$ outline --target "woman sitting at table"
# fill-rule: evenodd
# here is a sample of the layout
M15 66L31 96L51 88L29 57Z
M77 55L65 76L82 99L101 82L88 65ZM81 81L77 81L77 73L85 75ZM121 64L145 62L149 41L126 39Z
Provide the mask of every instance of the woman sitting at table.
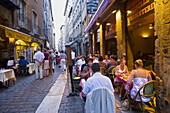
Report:
M123 58L120 63L121 64L117 66L116 69L115 73L116 77L118 75L123 75L123 76L127 73L129 73L128 70L127 66L126 65L125 66L126 62ZM124 90L124 86L122 83L120 90L119 100L121 100L122 96L123 88Z
M81 74L82 78L84 78L86 80L93 75L92 74L91 66L93 63L93 59L92 58L88 58L87 61L88 66L85 66L82 73Z
M19 62L18 61L20 67L21 66L20 68L19 66L20 70L26 70L27 68L27 66L25 65L29 64L28 60L26 60L24 56L21 56Z
M132 71L129 77L128 78L127 82L129 85L132 81L133 79L133 87L130 92L131 96L131 98L133 98L137 95L136 94L141 87L146 83L151 80L152 80L151 76L148 71L142 68L143 67L143 63L141 59L137 60L135 62L135 68L137 69L133 70ZM142 99L144 102L148 102L150 99L151 98L142 97ZM139 95L136 99L136 101L140 101Z

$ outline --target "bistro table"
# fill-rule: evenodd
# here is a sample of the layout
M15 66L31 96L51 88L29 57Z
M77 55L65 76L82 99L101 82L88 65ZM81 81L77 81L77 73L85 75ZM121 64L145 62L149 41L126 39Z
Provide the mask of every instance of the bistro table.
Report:
M120 82L124 85L126 90L128 94L130 94L130 90L133 86L133 82L131 82L131 84L128 84L127 81L128 76L126 79L122 77L127 75L119 75L117 76L116 77L114 81L115 82Z
M31 75L35 70L35 63L29 63L28 65L27 63L28 71ZM16 64L16 68L18 68L18 65L20 64Z
M35 63L30 63L26 66L29 68L28 71L31 75L35 70Z
M0 82L2 82L5 86L5 82L11 79L15 81L16 81L16 79L15 74L13 69L7 69L3 70L0 70Z

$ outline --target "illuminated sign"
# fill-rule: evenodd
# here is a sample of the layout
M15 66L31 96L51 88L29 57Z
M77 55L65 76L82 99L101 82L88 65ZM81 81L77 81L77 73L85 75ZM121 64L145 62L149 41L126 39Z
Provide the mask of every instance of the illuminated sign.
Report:
M127 13L127 17L128 25L130 25L131 24L133 20L135 20L151 11L155 10L154 9L155 2L154 4L153 0L139 0L141 1L137 0L132 1L134 2L129 3L126 7L127 12L131 12L132 13Z

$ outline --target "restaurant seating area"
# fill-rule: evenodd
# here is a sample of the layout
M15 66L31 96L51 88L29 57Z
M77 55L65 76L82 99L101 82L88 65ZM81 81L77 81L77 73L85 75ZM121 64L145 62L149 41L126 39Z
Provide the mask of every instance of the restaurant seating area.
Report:
M147 111L148 112L157 112L156 101L156 91L158 84L156 80L156 74L153 70L153 69L152 65L151 65L143 67L143 63L142 64L141 66L144 68L139 68L143 70L140 70L148 73L145 77L144 77L139 79L136 84L134 84L134 78L137 78L135 77L133 78L131 83L130 84L128 80L133 71L137 71L137 69L127 71L126 73L122 73L116 74L117 69L119 65L115 66L111 66L107 69L104 67L100 67L100 71L102 75L109 77L111 81L114 88L116 97L122 104L121 108L122 107L124 107L124 110L129 110L136 109L144 113ZM82 78L84 77L80 77L81 75L81 71L79 71L79 73L75 79L79 76L80 85L82 89L80 93L80 97L83 98L83 88L85 88L86 81L87 80ZM137 84L143 84L138 86L139 87L136 91L135 90L136 94L133 99L131 95L131 93L132 87ZM148 99L150 101L146 102L143 99L144 97ZM140 82L140 79L145 79L147 78L148 80L145 82L141 80ZM120 99L119 95L122 95ZM142 62L143 61L139 59L139 61L140 61ZM124 60L120 61L123 62L124 62ZM149 79L148 77L149 77L151 78ZM123 86L123 91L122 89ZM142 73L141 75L143 75ZM147 75L151 75L149 76Z
M2 86L7 88L11 85L15 84L16 79L17 81L16 76L25 76L33 74L35 70L35 66L34 68L35 64L34 63L30 63L26 65L24 65L14 64L16 65L12 68L11 68L7 66L7 68L1 68L0 71L0 82L2 82ZM25 70L24 67L27 67ZM12 83L10 82L13 81Z

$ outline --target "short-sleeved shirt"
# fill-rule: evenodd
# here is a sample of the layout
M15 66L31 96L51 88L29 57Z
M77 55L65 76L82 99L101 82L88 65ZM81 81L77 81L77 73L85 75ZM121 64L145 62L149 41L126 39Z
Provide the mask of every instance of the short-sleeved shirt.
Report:
M59 58L62 59L66 59L67 57L65 53L61 53Z
M44 53L45 58L43 59L45 60L49 60L49 57L48 59L49 55L48 53Z
M42 61L45 57L43 53L39 51L37 51L34 56L34 59L36 59L39 61ZM36 60L34 61L37 62Z
M54 53L51 53L53 59L56 57ZM55 60L51 61L54 62L54 61Z
M105 65L107 65L107 69L111 67L112 66L116 66L117 65L116 61L112 60L111 60Z
M112 85L111 81L108 77L104 76L99 72L95 72L97 73L94 73L92 77L88 78L84 88L83 91L84 94L87 94L93 90L97 88L106 87L107 88L112 92L114 92L114 89Z
M27 64L29 64L28 60L24 59L20 60L19 61L19 65L25 65L23 68L22 66L22 70L26 69L26 63Z

